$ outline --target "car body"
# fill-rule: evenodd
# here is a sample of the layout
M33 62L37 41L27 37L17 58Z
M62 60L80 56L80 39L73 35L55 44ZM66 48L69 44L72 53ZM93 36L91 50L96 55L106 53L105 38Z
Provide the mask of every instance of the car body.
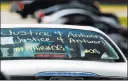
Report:
M45 80L43 79L52 80L57 80L68 79L72 80L79 79L77 80L90 79L122 79L127 79L127 61L125 57L117 45L104 33L98 29L88 26L82 26L68 25L44 24L40 25L34 24L30 25L22 25L18 24L16 25L12 25L8 24L10 25L1 25L2 29L1 30L1 50L2 54L1 63L1 70L4 74L12 79L18 80L21 79L36 79Z
M68 0L60 0L62 1L52 0L53 1L49 0L31 0L27 1L29 0L25 1L27 0L24 0L20 1L14 1L12 2L10 11L14 12L12 11L16 12L15 11L20 14L22 18L26 18L28 15L33 15L36 10L47 8L47 7L52 6L56 4L68 2Z
M69 1L70 0L58 0L60 1L56 0L33 0L29 1L23 0L24 1L19 1L13 2L13 4L11 6L11 11L16 11L16 9L18 13L24 18L25 18L29 15L32 15L33 17L33 13L34 14L36 10L44 9L55 5L63 4L67 4L68 6L72 5L67 3L71 2L75 2L73 0ZM95 1L88 1L80 0L79 2L79 0L76 2L80 3L78 2L82 3L81 7L82 6L86 5L85 6L84 8L89 10L93 12L93 11L96 12L100 12L98 8L95 3ZM80 4L75 4L78 5ZM58 7L60 7L59 5ZM86 4L83 4L84 3Z
M34 16L38 19L42 17L45 17L40 15L45 14L45 16L46 16L53 13L57 12L64 9L81 9L86 10L93 13L100 13L100 9L99 11L98 8L94 7L94 5L92 4L90 5L88 1L86 2L85 0L85 3L83 3L80 1L72 1L68 3L58 4L54 5L47 8L43 9L40 10L40 9L36 11L35 10ZM62 12L62 14L63 14L63 13ZM64 13L64 15L65 15L65 14Z
M77 18L76 19L80 17L77 17L78 15L82 15L84 19L84 17L85 17L86 22L85 21L85 25L89 25L87 23L87 21L91 21L96 23L101 22L109 23L112 24L116 25L119 24L118 20L115 15L115 18L113 14L107 14L109 13L103 14L104 13L99 13L95 14L97 13L92 13L92 12L85 9L72 7L70 9L70 7L63 9L65 8L60 8L59 10L59 7L55 6L51 7L47 9L41 10L36 11L35 16L36 18L40 20L41 23L45 23L46 22L56 24L65 24L67 22L71 21L70 17L73 19L74 19L74 17L75 17ZM48 12L50 13L50 9L52 13L47 15L47 11ZM53 14L52 10L55 11ZM87 19L85 16L89 17ZM74 16L72 15L77 15L75 16ZM72 19L72 23L73 21ZM75 21L76 21L75 19L74 22ZM77 24L76 22L75 24ZM79 25L81 25L80 23ZM61 22L62 21L64 22ZM93 27L93 24L92 25ZM94 26L95 28L95 25Z

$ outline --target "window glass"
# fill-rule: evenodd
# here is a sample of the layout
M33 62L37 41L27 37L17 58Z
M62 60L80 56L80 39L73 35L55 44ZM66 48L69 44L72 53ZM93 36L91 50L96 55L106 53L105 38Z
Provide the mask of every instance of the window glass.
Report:
M16 57L16 58L29 57L38 58L36 57L50 59L48 58L61 59L65 58L72 59L72 58L79 59L83 59L83 57L86 61L86 59L91 60L106 60L104 59L113 60L118 60L121 58L119 53L112 43L104 36L101 34L93 31L85 30L68 29L60 28L53 28L55 29L49 28L5 28L1 29L1 57L2 55L4 59L5 57L9 58Z

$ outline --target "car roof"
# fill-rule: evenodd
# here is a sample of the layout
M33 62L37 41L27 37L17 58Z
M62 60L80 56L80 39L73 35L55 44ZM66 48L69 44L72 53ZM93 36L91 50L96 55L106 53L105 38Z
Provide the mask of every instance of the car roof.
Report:
M1 24L1 28L62 28L75 29L86 30L98 32L104 34L101 30L98 29L90 26L82 26L72 25L68 25L54 24Z

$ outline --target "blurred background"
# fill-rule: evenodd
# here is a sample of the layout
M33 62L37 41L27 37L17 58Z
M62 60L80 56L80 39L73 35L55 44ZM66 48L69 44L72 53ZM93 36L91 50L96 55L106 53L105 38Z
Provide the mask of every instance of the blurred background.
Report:
M115 0L117 1L113 0L96 0L100 2L100 8L102 12L106 12L113 13L119 17L121 24L125 26L126 28L127 26L127 0ZM32 24L37 23L36 20L30 17L29 17L26 19L25 20L21 18L18 14L9 12L10 6L10 2L15 0L1 0L1 23L4 24ZM16 0L18 1L20 0ZM92 0L88 0L90 1Z

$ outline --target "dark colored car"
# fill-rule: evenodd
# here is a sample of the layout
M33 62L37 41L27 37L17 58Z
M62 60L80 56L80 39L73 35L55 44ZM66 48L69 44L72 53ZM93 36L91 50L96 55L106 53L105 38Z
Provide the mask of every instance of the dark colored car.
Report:
M48 8L48 7L53 6L57 4L62 4L66 3L66 4L72 1L75 1L73 0L39 0L25 1L26 0L22 1L13 2L11 9L12 12L13 9L18 13L24 18L28 17L26 16L30 14L32 14L30 15L34 14L34 13L36 10ZM94 8L91 10L96 9L96 13L97 11L100 12L99 9L94 2L95 1L89 1L79 0L75 0L78 1L81 3L84 3L85 4L89 7ZM16 8L17 5L18 8ZM13 7L14 6L16 7Z

